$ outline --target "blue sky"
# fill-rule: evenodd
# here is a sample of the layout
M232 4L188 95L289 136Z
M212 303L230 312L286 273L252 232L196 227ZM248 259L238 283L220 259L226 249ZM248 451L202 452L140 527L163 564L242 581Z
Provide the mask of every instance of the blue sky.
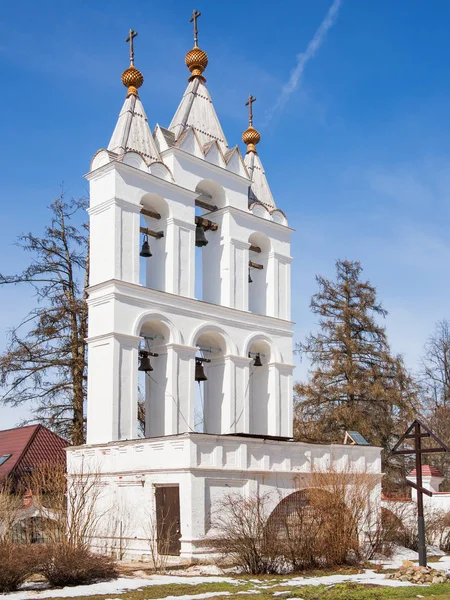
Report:
M450 246L448 237L450 174L450 95L448 26L450 7L449 1L336 0L333 21L305 66L296 86L280 106L280 95L331 7L332 0L310 0L274 2L178 2L134 0L87 1L25 0L19 3L4 3L0 25L0 66L2 75L0 164L1 170L0 271L11 272L23 268L28 258L12 245L20 232L41 232L48 218L47 208L62 182L71 196L88 192L83 176L96 149L107 145L124 98L120 75L128 63L125 37L130 26L140 33L136 41L136 65L146 77L140 92L151 125L168 125L186 86L185 52L193 46L189 16L194 7L201 11L199 44L208 54L207 84L230 146L238 143L246 122L245 100L250 92L256 97L254 124L263 134L259 149L277 205L285 211L296 232L293 238L293 316L298 340L315 326L308 307L316 272L332 277L336 257L361 260L367 277L378 287L379 295L390 314L386 321L392 349L403 354L409 367L416 368L422 347L437 320L448 317ZM5 344L7 330L33 306L30 289L0 289L0 348ZM2 427L12 425L23 416L23 410L2 409Z

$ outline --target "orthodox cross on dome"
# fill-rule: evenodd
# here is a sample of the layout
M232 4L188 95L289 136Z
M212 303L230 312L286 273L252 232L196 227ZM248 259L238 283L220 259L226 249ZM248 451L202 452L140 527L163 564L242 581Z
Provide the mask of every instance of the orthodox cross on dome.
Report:
M198 47L198 35L197 18L201 16L201 12L198 11L194 9L190 21L194 23L194 47Z
M253 124L253 112L252 105L256 100L257 99L250 94L246 103L244 104L247 106L249 106L249 126L252 126Z
M257 155L256 146L259 142L261 137L259 132L253 127L253 110L252 105L257 99L250 94L247 101L244 105L249 106L249 126L242 136L242 140L247 146L247 153L253 153Z
M139 70L135 68L134 63L134 39L138 34L133 29L129 29L129 34L125 41L130 44L130 66L123 72L122 77L122 82L124 86L128 88L128 92L127 97L131 95L138 96L137 89L142 86L144 79L142 74Z
M134 65L134 38L139 34L132 29L129 29L129 34L125 41L130 44L130 65Z

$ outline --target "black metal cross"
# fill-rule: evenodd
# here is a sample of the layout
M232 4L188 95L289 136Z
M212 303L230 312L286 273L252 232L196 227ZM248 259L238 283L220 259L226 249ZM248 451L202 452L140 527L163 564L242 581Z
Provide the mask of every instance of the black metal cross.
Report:
M419 566L426 566L427 562L425 536L425 527L423 505L423 494L433 496L432 492L423 487L422 476L422 455L428 453L433 453L450 452L450 448L428 429L424 424L416 419L408 428L389 454L388 458L397 455L415 455L416 484L408 480L406 483L417 491L418 534L419 542ZM438 447L428 448L422 448L422 438L432 438L438 445ZM399 449L406 440L414 440L414 448Z
M246 103L244 104L247 106L249 106L249 125L252 126L253 122L253 114L252 105L256 100L257 99L250 94Z
M201 12L198 11L194 9L193 11L193 15L189 22L194 22L194 46L197 47L198 43L198 35L197 18L201 16Z
M130 28L128 37L126 38L126 42L130 44L130 65L134 65L134 38L139 34L136 32L132 29L131 30Z

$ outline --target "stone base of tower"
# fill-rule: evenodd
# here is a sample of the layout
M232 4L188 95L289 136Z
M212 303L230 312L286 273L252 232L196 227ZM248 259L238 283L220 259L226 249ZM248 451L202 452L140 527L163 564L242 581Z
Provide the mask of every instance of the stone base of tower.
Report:
M156 542L156 531L167 525L179 529L178 546L170 548L166 553L188 560L205 559L212 553L207 540L213 536L215 508L225 495L235 492L249 496L253 494L268 494L274 509L280 501L296 491L310 487L311 472L331 469L354 472L369 472L381 476L380 448L368 446L320 445L240 435L215 435L199 433L186 433L179 435L74 447L67 449L68 478L91 478L94 497L92 509L96 516L96 530L91 542L93 549L104 552L111 552L119 558L130 560L151 560L150 546ZM373 491L376 498L380 489Z

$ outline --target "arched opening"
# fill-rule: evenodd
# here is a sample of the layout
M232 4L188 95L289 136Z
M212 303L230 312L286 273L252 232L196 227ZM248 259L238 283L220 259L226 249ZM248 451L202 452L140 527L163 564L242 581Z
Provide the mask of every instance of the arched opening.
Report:
M142 325L140 333L142 340L140 344L138 372L138 429L142 437L151 437L166 435L166 392L168 376L167 368L168 364L167 347L170 337L170 332L167 325L157 319L150 319Z
M198 349L196 361L196 383L195 406L195 429L200 432L207 433L222 433L226 407L224 405L225 362L224 358L226 346L224 338L220 333L209 331L199 334L195 343ZM202 379L204 373L205 379Z
M249 347L248 356L252 359L250 363L249 384L249 402L250 406L249 410L250 416L249 432L253 434L262 435L267 435L269 432L269 402L270 398L269 387L269 369L268 365L271 359L271 350L269 344L265 341L259 340L251 343Z
M154 289L166 291L166 272L167 252L166 243L167 221L169 214L167 203L162 197L155 194L146 194L141 201L142 206L141 219L140 276L139 280L141 285ZM143 245L145 240L147 241L151 256L149 256ZM151 232L147 234L144 230Z
M220 241L220 230L209 230L207 226L198 224L198 217L214 222L214 211L210 207L222 208L227 203L224 189L212 180L202 180L196 187L196 191L199 195L196 202L196 240L203 235L208 243L203 246L198 246L196 241L195 258L195 298L220 305L221 289L220 267L222 258L223 247Z
M258 314L267 314L268 276L268 257L270 249L270 239L264 234L255 232L249 236L248 241L250 245L249 252L249 274L248 281L249 291L248 295L249 307L249 311Z
M344 564L349 553L358 549L358 534L355 521L351 512L346 505L341 495L317 488L311 488L294 492L282 500L276 507L269 517L265 532L290 561L294 569L299 569Z

